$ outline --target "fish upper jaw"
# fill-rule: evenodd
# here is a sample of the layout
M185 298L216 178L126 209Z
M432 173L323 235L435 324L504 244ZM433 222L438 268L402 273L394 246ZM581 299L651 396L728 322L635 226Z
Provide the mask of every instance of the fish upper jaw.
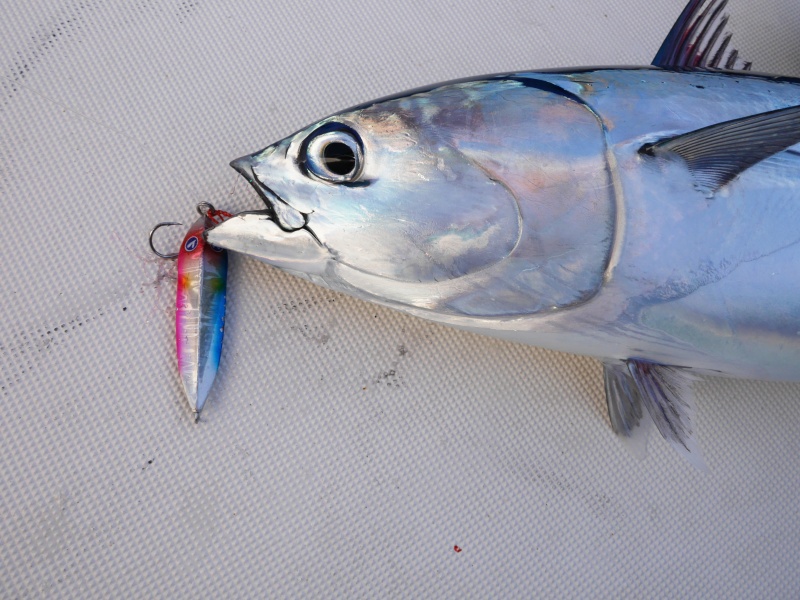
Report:
M267 211L279 227L286 232L294 232L307 226L308 216L291 206L260 180L256 174L253 163L253 155L247 155L231 161L230 166L242 175L252 186L267 206Z

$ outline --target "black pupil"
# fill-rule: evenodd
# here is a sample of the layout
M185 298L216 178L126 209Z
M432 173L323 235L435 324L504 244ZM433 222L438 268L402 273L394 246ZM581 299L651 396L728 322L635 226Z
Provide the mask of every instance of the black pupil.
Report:
M354 152L351 147L344 143L334 141L325 146L322 153L322 160L325 167L331 172L339 176L344 176L350 174L355 168L356 158Z

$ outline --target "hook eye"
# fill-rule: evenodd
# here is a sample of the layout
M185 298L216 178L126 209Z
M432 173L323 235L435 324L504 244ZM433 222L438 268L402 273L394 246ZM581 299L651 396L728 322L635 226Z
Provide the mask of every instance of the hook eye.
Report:
M201 202L197 204L196 209L200 216L207 216L209 212L216 212L215 207L211 203L207 202Z
M153 238L155 233L159 228L167 226L173 226L182 225L182 223L176 222L161 222L156 225L150 232L149 237L149 245L152 252L159 257L163 259L170 260L176 259L179 255L178 253L170 254L164 254L159 252L154 246Z

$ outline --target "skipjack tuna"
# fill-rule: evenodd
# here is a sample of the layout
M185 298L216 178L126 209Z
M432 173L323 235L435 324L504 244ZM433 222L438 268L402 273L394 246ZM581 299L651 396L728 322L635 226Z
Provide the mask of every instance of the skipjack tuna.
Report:
M800 141L800 80L753 74L731 46L725 0L692 0L676 22L651 66L512 73L446 83L367 103L324 119L283 140L231 163L256 189L267 209L243 213L206 232L214 245L248 254L313 282L425 318L492 336L602 359L609 414L614 430L643 455L649 422L694 465L703 466L693 428L692 373L800 381L800 148L791 148Z

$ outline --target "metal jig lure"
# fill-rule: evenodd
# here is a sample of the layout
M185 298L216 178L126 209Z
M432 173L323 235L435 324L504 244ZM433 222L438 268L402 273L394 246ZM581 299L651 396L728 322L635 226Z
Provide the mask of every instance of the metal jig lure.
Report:
M204 405L218 369L222 347L226 298L227 264L227 252L206 242L204 235L206 230L221 223L233 215L224 211L216 210L210 203L199 203L196 208L201 217L193 223L186 234L178 252L174 254L163 254L156 249L153 242L154 233L161 227L181 225L177 222L161 222L150 231L149 244L154 254L165 259L178 261L178 277L176 301L176 341L178 365L181 380L191 408L197 421Z

